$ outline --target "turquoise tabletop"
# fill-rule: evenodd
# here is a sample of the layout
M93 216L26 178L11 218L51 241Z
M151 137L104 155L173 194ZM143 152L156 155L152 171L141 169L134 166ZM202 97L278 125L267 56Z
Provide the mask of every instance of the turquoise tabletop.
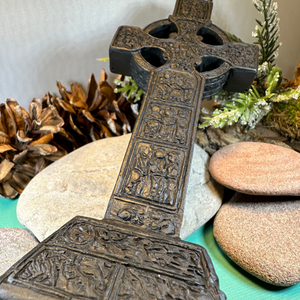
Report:
M267 284L252 276L239 267L226 256L218 246L213 235L213 221L210 221L187 238L186 241L204 246L207 250L212 260L220 281L220 286L227 296L228 300L278 300L300 300L300 284L286 288L278 287ZM18 227L23 228L16 216L16 212L17 200L12 200L0 198L0 227Z
M20 223L17 218L16 213L17 200L5 199L0 197L0 228L13 227L24 228Z

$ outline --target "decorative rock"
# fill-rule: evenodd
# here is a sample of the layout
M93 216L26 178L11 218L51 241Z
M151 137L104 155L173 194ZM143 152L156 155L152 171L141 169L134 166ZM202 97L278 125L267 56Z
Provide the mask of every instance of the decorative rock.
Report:
M281 286L290 286L300 282L300 258L299 254L300 244L300 199L295 197L277 197L255 196L236 193L232 200L222 206L214 220L214 235L219 245L232 260L248 272L262 280L271 284Z
M21 228L0 228L0 276L22 257L33 248L38 245L38 241L26 230Z
M123 160L131 134L125 136L100 140L89 144L71 153L48 167L36 176L26 188L20 197L17 207L17 215L20 222L31 231L41 242L73 217L79 215L99 219L103 218ZM187 194L181 234L181 239L186 237L213 217L220 207L222 202L223 188L215 182L211 182L208 170L209 156L199 146L195 145L191 171Z
M204 129L198 129L196 137L196 144L197 144L210 155L213 155L219 149L231 144L241 142L263 142L273 144L291 149L292 148L299 151L300 147L294 143L293 144L289 144L288 140L277 132L269 129L261 124L257 124L255 128L250 130L246 132L243 132L238 124L235 124L231 126L226 126L220 130L220 128L208 127Z
M212 176L221 184L233 190L247 194L258 195L286 195L293 196L300 195L300 154L293 150L270 144L255 142L243 142L230 145L223 148L214 154L211 159L209 169Z

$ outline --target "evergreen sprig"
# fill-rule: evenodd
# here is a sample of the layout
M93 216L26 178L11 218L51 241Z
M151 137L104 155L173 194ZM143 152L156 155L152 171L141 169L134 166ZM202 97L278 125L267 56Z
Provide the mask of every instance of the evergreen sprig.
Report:
M257 83L260 89L262 89L265 80L269 72L275 64L275 60L278 56L279 50L281 43L278 43L279 37L279 21L277 9L278 9L278 4L272 0L253 0L253 3L258 12L263 15L263 21L256 19L257 24L253 33L252 31L252 36L258 39L253 43L259 45L260 50L259 65L258 73L256 77Z
M274 66L274 62L278 54L278 50L281 44L278 44L279 34L279 21L277 9L278 9L278 4L272 0L253 0L253 3L259 13L263 14L263 21L256 19L257 26L256 24L255 31L251 34L258 39L254 44L258 44L260 47L260 55L259 64L261 65L265 62L267 62Z

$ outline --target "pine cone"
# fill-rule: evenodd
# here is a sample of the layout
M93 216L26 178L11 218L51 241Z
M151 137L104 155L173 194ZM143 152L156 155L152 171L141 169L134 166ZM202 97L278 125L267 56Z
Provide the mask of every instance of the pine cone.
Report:
M79 85L71 83L71 91L67 91L58 81L57 84L61 98L52 95L48 92L42 100L35 98L30 102L29 113L19 105L15 99L7 99L5 104L0 104L0 194L6 198L15 198L21 193L32 178L43 169L53 162L70 152L88 143L99 139L129 133L134 125L137 114L136 108L132 109L133 104L128 101L122 93L115 93L113 88L106 82L107 76L103 69L98 85L92 73L89 80L87 96Z
M0 194L6 198L15 198L21 193L32 178L39 172L51 163L66 154L65 150L50 144L55 133L59 132L64 123L63 119L59 116L57 111L54 106L50 105L43 109L41 100L37 99L33 99L30 104L29 113L23 108L19 106L18 102L14 99L7 99L5 104L0 104Z
M118 94L114 94L114 89L106 82L107 76L104 70L102 70L98 85L93 74L90 76L87 94L85 94L80 85L71 83L71 91L67 91L65 87L58 81L57 84L61 98L53 96L48 93L43 99L43 108L51 105L55 106L60 116L64 119L65 123L62 130L54 137L53 143L61 146L69 152L82 146L90 142L98 140L102 138L121 135L130 132L135 120L135 116L131 109L130 104L125 98Z

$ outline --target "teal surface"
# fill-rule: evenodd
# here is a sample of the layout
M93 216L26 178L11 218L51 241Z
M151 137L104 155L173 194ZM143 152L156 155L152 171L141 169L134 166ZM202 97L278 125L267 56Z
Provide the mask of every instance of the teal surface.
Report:
M5 199L1 197L0 198L0 228L14 227L23 228L24 228L20 223L17 218L16 213L17 200Z
M228 258L217 245L213 235L213 223L211 221L196 231L185 240L187 241L204 246L207 250L212 260L220 281L220 286L227 296L228 300L278 300L300 300L300 284L286 288L276 287L265 283L252 276L239 267ZM17 219L16 212L17 200L12 200L0 198L0 227L18 227L23 228Z

